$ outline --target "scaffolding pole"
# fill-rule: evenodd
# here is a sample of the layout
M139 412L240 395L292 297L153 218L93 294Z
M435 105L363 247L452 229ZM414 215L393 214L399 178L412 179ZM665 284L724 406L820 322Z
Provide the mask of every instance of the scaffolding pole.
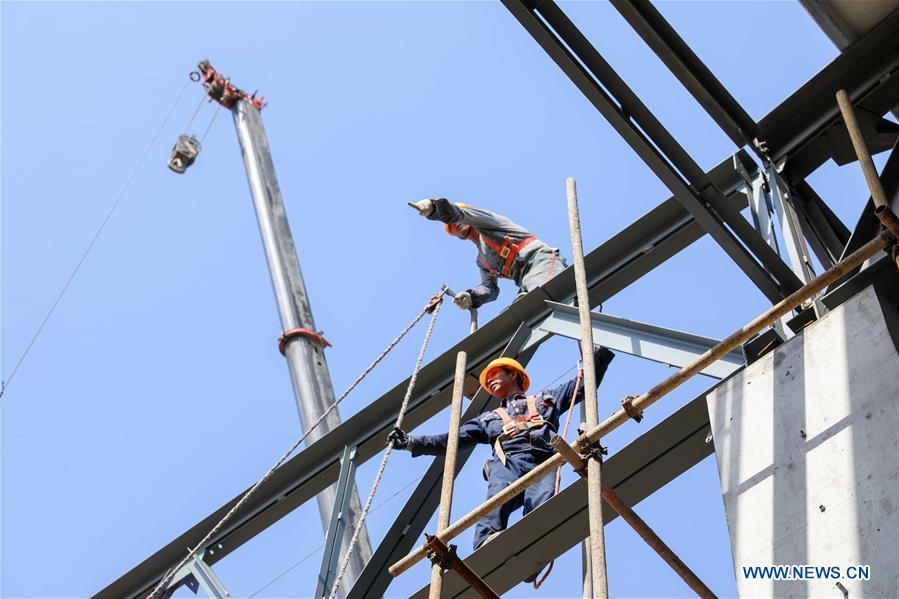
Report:
M584 376L584 403L587 429L591 429L598 424L597 388L593 350L593 333L583 251L580 222L575 180L569 177L566 182L566 192L576 289L581 332L580 342ZM587 464L588 508L590 539L592 594L594 598L603 599L608 598L608 588L605 553L604 526L602 518L601 475L602 464L600 459L590 459ZM599 445L599 438L594 442Z
M715 599L715 595L631 507L607 484L603 483L602 490L602 499L653 549L697 595L703 599ZM554 448L572 467L579 476L584 477L587 466L587 462L568 445L562 437L557 435L552 438L551 444Z
M437 537L450 524L451 510L458 449L459 431L462 409L463 389L467 363L467 353L461 350L457 355L449 425L439 510L437 525ZM443 585L443 569L439 563L435 562L432 566L431 582L429 593L429 599L440 599Z
M839 90L836 95L837 101L853 146L869 188L875 207L874 213L881 223L894 237L899 238L899 219L892 210L881 181L878 175L848 94L845 90ZM892 256L899 267L899 254L895 250Z
M575 451L585 444L594 443L649 407L670 392L729 352L735 350L805 300L814 296L879 252L896 244L896 238L887 232L882 233L807 284L785 298L735 332L717 345L642 395L624 400L622 407L611 416L581 435L569 446ZM556 454L547 460L442 531L441 538L445 542L454 538L473 525L484 515L498 508L565 462L561 455ZM427 545L422 545L387 569L392 576L398 576L427 556Z

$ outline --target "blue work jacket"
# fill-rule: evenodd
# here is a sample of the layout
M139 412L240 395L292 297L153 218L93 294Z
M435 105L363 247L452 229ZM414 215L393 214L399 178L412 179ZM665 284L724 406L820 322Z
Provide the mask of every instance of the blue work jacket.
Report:
M532 454L541 461L554 453L550 440L559 427L560 415L571 407L576 379L572 379L554 388L540 391L534 394L536 406L545 421L543 426L532 428L518 434L504 441L501 446L507 456L525 453ZM494 410L483 413L461 425L459 433L459 449L479 443L486 443L492 447L497 439L502 433L502 419ZM413 456L424 455L440 455L446 451L448 433L433 435L411 435L409 448ZM505 408L512 418L521 415L526 415L528 411L526 395L522 393L502 400L501 407ZM602 347L595 356L597 386L601 380L615 354ZM584 389L581 383L574 399L575 403L582 401L584 396Z

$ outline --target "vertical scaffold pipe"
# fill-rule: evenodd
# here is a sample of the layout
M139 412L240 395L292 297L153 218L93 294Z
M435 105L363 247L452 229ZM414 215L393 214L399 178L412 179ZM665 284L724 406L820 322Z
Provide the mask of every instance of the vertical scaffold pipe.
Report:
M237 132L282 326L285 332L300 329L315 331L315 325L292 236L259 109L244 100L238 100L231 110ZM285 339L283 345L302 427L305 432L335 400L333 389L322 345L309 335L293 335ZM363 529L342 586L344 596L370 557L371 551L367 530ZM327 530L331 512L336 499L336 484L325 489L317 497L323 530ZM361 510L358 494L353 480L349 519L341 543L341 554L349 545L355 523L355 517ZM307 445L312 443L340 424L340 418L336 409L308 436Z
M461 350L457 354L446 452L437 527L437 535L450 524L452 500L458 450L459 432L462 408L464 382L467 364L467 353ZM442 568L436 562L432 567L431 581L429 591L429 599L440 599L442 590L443 576Z
M584 369L584 402L586 417L586 425L588 430L598 425L597 389L593 351L593 332L585 270L579 213L575 180L569 177L566 182L566 188L571 240L581 331L581 350ZM590 459L588 463L588 507L591 555L592 592L594 598L608 598L602 506L601 462L597 459Z

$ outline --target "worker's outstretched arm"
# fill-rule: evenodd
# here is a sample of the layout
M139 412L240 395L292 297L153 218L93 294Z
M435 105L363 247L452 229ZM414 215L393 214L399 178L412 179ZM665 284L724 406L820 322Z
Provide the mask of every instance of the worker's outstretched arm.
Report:
M413 458L422 455L444 455L447 445L448 433L433 435L410 435L407 449L411 451ZM481 415L462 424L459 431L459 449L481 443L489 443L489 438L485 428L482 423Z
M450 202L444 198L430 199L432 210L424 215L430 220L436 220L449 224L456 223L470 225L480 230L491 232L502 235L507 234L516 239L521 239L532 236L531 232L503 216L486 209L465 205L458 205Z
M499 294L499 288L496 277L492 275L478 263L481 276L481 284L467 290L471 297L471 307L476 309L484 304L496 300Z
M552 395L556 400L560 413L570 408L575 385L578 379L574 378L550 391ZM600 347L594 350L594 359L596 383L598 387L602 381L609 365L614 358L614 354L609 350L603 347ZM584 397L584 386L582 380L575 398L575 403L581 402Z

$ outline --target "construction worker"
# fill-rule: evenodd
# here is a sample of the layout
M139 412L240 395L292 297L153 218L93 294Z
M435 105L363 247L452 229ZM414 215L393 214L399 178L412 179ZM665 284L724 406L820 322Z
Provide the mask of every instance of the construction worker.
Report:
M558 428L560 415L570 408L573 400L578 403L584 396L583 386L573 379L557 387L528 396L526 392L531 384L526 370L515 360L510 358L499 358L490 362L480 374L480 385L490 394L500 399L500 408L484 413L460 425L458 447L462 449L480 443L490 444L493 448L493 454L484 467L484 477L488 482L488 498L496 494L552 456L554 451L550 443L551 438ZM550 473L505 504L482 518L476 526L473 544L475 550L496 534L506 529L510 513L522 506L524 516L554 495L554 474ZM426 435L411 435L396 427L388 436L395 448L410 451L412 456L444 454L447 446L448 434ZM601 381L614 354L605 348L598 348L594 354L597 385ZM575 386L579 387L575 398Z
M520 289L517 299L533 289L543 284L567 266L558 249L549 247L530 232L507 218L487 210L460 203L451 203L443 197L407 203L427 219L443 221L447 233L460 239L472 241L478 248L477 264L481 274L481 284L457 294L453 302L462 309L476 308L497 298L499 294L497 279L501 277L514 280Z

